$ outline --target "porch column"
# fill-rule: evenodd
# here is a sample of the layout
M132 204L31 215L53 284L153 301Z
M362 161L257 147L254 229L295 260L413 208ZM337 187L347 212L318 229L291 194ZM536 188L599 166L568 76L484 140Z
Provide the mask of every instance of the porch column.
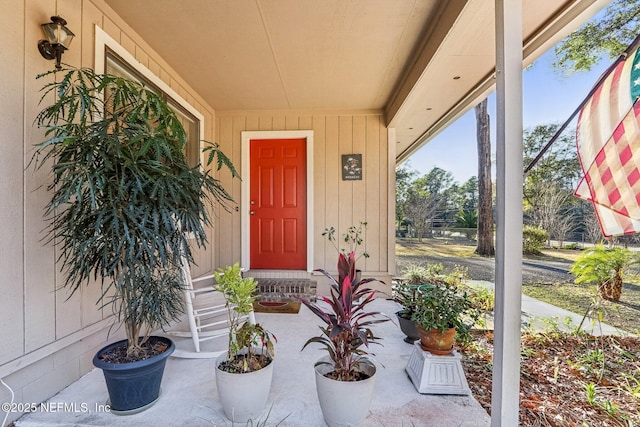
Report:
M522 186L523 182L522 115L522 0L495 0L496 24L497 132L497 190L496 199L497 211L496 220L497 224L495 270L495 323L491 426L518 426L520 362L521 293L522 279Z

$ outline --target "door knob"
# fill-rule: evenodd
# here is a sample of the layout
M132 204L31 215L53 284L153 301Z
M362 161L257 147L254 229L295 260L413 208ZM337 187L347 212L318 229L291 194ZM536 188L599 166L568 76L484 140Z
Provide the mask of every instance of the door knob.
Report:
M250 215L254 215L256 213L252 210L248 213L250 213Z

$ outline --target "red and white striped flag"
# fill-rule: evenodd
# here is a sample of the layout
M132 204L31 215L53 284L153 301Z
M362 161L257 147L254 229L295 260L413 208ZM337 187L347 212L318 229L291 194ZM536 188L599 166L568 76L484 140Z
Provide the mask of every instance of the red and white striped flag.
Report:
M592 202L604 236L611 236L637 233L640 229L640 103L636 101L640 93L640 56L636 50L627 60L619 63L597 89L581 110L577 130L577 143L578 153L584 176L578 185L575 195Z

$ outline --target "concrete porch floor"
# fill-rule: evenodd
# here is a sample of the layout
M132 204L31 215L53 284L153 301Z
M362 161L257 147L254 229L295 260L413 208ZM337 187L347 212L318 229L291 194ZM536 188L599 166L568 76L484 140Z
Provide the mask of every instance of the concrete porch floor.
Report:
M22 417L15 424L21 427L71 426L237 426L245 424L233 423L225 418L218 398L212 359L180 359L172 357L167 361L160 398L154 406L139 414L121 416L100 410L108 397L101 370L95 369L48 401L59 404L60 412L35 412ZM399 426L433 427L452 426L490 426L490 417L472 396L434 395L420 395L404 370L413 349L412 345L405 343L394 314L399 305L391 301L378 298L371 307L390 316L394 321L373 326L377 335L383 337L382 346L376 345L371 348L378 362L375 392L364 426L394 427ZM263 416L250 425L279 426L313 427L325 425L316 395L313 365L326 352L314 346L300 351L307 338L319 334L320 321L303 305L298 314L272 314L256 313L256 319L277 336L275 365L270 395ZM173 338L179 348L188 348L191 341ZM209 342L206 349L210 351L222 344Z

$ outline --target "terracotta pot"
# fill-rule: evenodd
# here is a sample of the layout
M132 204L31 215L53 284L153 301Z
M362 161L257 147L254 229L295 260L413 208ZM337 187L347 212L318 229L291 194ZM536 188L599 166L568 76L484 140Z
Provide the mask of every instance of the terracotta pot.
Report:
M420 335L421 348L435 355L445 355L453 353L453 345L456 333L455 327L441 331L437 329L424 330L426 329L419 325L418 328Z

